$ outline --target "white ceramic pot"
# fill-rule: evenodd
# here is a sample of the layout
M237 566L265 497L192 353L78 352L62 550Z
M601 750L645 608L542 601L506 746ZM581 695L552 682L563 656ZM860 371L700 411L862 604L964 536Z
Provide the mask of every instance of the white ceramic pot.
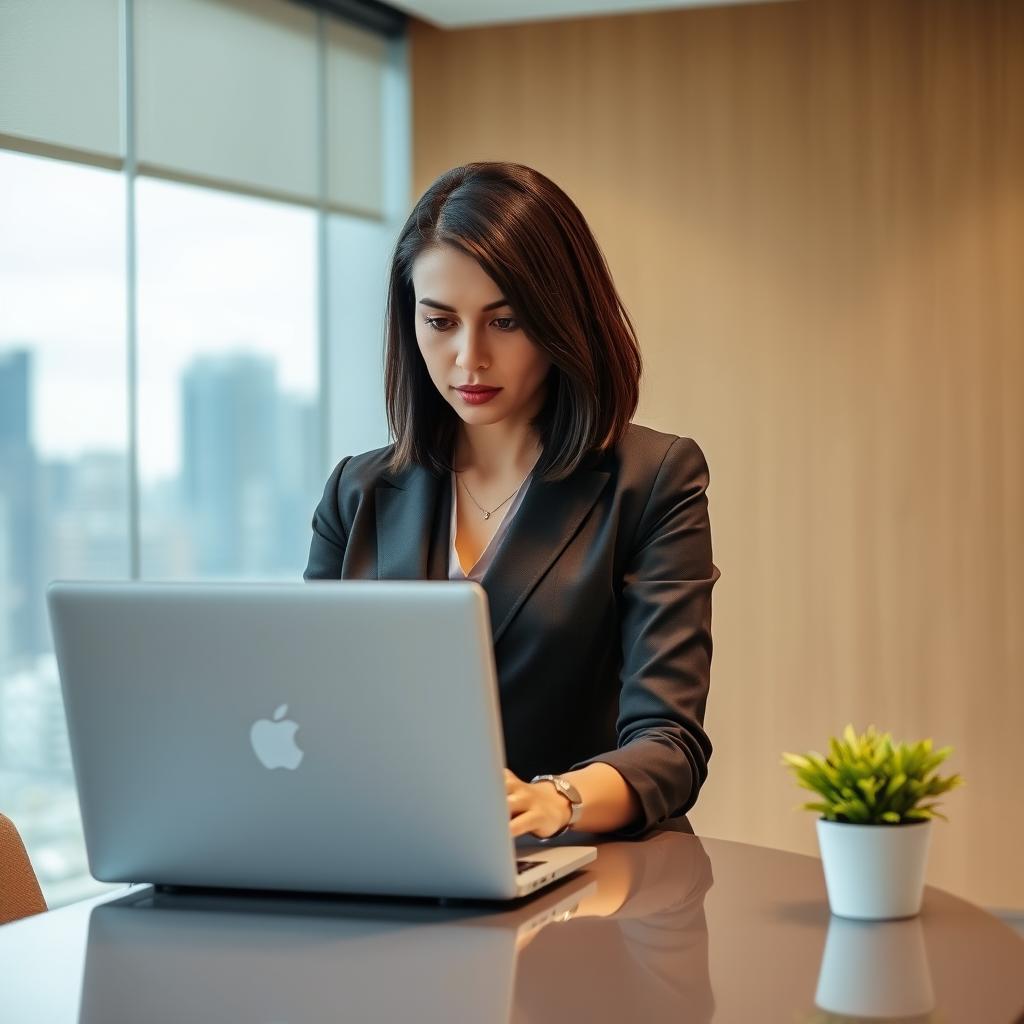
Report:
M920 912L932 820L901 825L865 825L835 822L820 818L817 822L817 831L831 912L839 916L865 920L877 920L910 917Z

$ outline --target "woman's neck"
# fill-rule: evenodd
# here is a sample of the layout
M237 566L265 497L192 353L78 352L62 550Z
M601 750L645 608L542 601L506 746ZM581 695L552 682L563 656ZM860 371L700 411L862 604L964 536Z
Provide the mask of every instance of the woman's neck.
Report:
M460 424L455 443L454 466L457 472L469 472L479 481L521 479L531 471L541 452L541 444L536 432L529 424L511 424L500 422L495 424L477 425Z

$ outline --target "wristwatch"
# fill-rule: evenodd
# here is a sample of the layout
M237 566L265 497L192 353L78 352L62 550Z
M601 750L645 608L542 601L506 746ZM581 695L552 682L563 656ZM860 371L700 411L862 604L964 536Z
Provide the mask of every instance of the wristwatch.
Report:
M542 781L550 781L562 795L568 799L572 808L570 818L566 825L550 836L544 837L538 837L540 842L546 842L563 834L579 819L582 808L582 798L576 787L561 775L541 774L532 778L531 783Z

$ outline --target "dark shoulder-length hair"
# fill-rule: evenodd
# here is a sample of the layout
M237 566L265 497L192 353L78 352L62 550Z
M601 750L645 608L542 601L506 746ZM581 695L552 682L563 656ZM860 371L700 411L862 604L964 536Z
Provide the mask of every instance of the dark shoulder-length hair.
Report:
M605 451L620 439L637 407L642 364L634 326L616 290L602 252L579 208L553 181L526 165L503 162L472 162L445 172L430 186L415 205L397 240L391 264L386 311L384 369L387 416L394 446L388 469L398 472L415 463L440 473L450 469L459 417L434 386L416 342L412 264L426 249L447 244L472 257L500 288L526 334L551 360L545 405L531 423L539 432L542 450L535 473L546 480L561 479L573 472L591 453Z

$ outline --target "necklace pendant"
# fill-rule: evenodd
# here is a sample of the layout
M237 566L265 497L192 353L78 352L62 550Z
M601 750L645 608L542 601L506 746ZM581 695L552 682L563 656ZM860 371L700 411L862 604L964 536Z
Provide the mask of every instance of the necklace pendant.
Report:
M485 511L483 517L486 520L490 518L490 512Z

